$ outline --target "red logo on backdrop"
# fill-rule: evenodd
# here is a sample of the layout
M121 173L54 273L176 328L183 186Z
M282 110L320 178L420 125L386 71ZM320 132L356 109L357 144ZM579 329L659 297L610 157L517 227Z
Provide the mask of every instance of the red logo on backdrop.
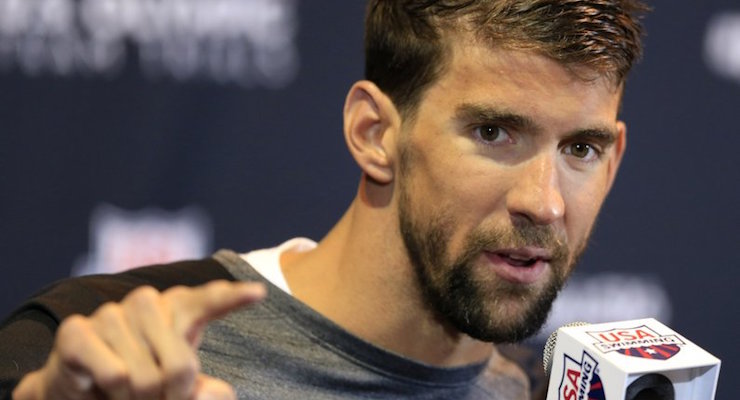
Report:
M599 341L593 345L604 353L615 351L628 356L658 360L668 360L680 351L680 346L686 344L676 335L661 335L646 325L642 325L634 328L617 328L603 331L591 332L586 332L592 337Z

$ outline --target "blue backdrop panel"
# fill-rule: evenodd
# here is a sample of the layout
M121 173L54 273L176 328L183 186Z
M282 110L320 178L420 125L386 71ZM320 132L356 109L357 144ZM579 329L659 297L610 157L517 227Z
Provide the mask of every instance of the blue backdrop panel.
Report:
M153 259L204 254L222 246L242 251L276 244L295 235L319 239L341 215L355 193L359 171L347 153L342 136L341 109L347 88L362 75L362 2L277 0L128 0L124 1L48 0L22 1L0 0L0 252L4 261L0 290L0 314L4 315L35 289L77 271L94 271L104 263L134 263L148 259L129 256L133 248ZM655 316L723 360L717 399L740 399L740 389L733 379L740 357L734 338L740 302L735 292L740 244L740 129L736 121L740 106L740 4L735 0L652 0L653 12L647 18L646 56L628 81L622 116L628 123L628 150L615 186L605 205L590 246L573 281L557 304L549 329L567 319L606 320L625 317Z

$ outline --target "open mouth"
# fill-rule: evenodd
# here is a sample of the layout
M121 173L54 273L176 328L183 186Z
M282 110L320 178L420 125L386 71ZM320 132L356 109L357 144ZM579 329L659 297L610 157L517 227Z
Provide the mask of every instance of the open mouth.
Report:
M504 261L514 266L519 267L529 267L535 264L535 263L542 258L536 257L530 257L512 254L502 253L497 253Z
M491 252L501 261L515 267L531 267L539 262L548 263L551 261L551 252L543 248L531 247L524 247L520 248L500 249Z
M551 256L549 252L545 249L539 248L519 248L515 249L500 249L486 253L487 257L494 272L502 279L518 284L531 284L539 281L547 269Z

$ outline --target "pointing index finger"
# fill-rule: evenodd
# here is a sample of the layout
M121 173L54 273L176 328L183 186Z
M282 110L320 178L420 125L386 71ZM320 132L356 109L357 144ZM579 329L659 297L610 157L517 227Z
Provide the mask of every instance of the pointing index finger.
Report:
M223 316L239 308L262 300L266 295L266 288L262 283L250 282L231 282L223 280L210 282L194 288L178 287L167 290L164 295L172 313L173 326L176 332L186 337L191 344L195 344L198 340L201 332L207 323Z

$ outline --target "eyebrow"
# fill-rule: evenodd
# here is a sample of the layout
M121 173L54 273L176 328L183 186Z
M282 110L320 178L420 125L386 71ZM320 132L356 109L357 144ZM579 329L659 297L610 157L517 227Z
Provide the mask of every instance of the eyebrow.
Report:
M455 115L455 120L462 121L489 122L503 125L510 128L514 128L519 130L536 131L541 130L532 118L516 113L498 109L486 105L475 103L463 103L456 108Z
M606 147L614 143L617 137L617 133L615 130L606 128L591 128L574 131L568 134L565 140L572 142L577 142L581 140L598 142L601 146Z
M527 132L539 133L544 130L534 119L528 116L478 103L463 103L456 108L455 115L455 119L462 122L466 122L473 121L478 123L482 122L486 122L499 125L505 127ZM615 142L618 135L616 128L598 125L569 132L565 135L564 140L571 142L580 140L595 141L604 146L608 146Z

